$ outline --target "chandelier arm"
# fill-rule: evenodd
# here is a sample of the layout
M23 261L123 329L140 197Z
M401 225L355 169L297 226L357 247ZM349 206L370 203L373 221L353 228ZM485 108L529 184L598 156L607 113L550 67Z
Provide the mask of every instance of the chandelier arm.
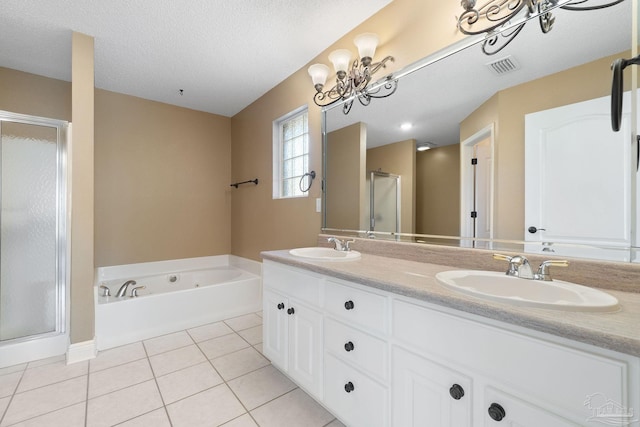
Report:
M374 74L382 68L386 68L386 63L389 62L394 62L395 60L393 56L388 56L379 62L370 65L369 68L369 74L372 75Z
M609 3L604 4L595 6L591 6L579 7L574 5L585 3L589 0L583 0L581 1L572 2L560 7L562 9L573 11L586 11L597 10L606 8L617 5L617 4L621 3L626 0L616 0Z
M482 52L489 56L497 54L499 52L512 42L519 33L524 27L526 23L526 21L512 30L510 33L506 34L505 33L495 34L489 38L486 39L482 44ZM496 46L497 48L493 49L489 49L490 48ZM504 40L502 41L499 43L500 40Z
M352 98L343 104L343 112L346 116L349 113L353 105L354 99Z
M532 7L540 0L490 0L478 9L469 9L464 11L458 19L458 28L463 34L470 35L477 35L493 31L507 22L517 15L526 6L531 14L533 11ZM471 30L472 26L482 19L487 21L487 25L477 30Z
M385 98L393 94L397 90L398 80L396 79L392 79L388 78L387 82L383 85L378 87L373 91L368 91L366 92L369 98L377 98L375 99ZM377 94L384 88L386 92L380 95Z

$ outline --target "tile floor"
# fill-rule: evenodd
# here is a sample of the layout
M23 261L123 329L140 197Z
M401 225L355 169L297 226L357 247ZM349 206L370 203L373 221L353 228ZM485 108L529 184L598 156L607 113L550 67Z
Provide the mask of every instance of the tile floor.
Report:
M238 317L104 351L91 361L66 365L63 356L0 369L0 426L87 427L110 426L139 426L160 427L167 426L286 427L344 426L262 357L262 323L261 312Z

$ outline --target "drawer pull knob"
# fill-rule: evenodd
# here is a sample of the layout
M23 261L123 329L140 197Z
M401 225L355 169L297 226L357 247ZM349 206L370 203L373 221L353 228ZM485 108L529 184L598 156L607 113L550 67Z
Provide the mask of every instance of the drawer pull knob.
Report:
M488 409L489 416L494 420L497 421L501 421L506 415L504 408L500 405L496 403L492 403Z
M277 306L278 310L280 310L284 309L285 306L284 303L279 303Z
M349 382L345 384L344 388L347 393L348 393L352 392L355 388L352 382Z
M456 400L459 400L465 395L463 387L458 384L453 384L450 389L449 392L452 398Z
M344 305L346 310L352 310L354 308L354 304L353 301L350 300L346 302L345 303Z
M353 351L355 347L354 348L354 344L350 341L346 343L345 343L344 347L347 352Z
M291 315L295 313L295 311L293 307L290 307L287 311L288 314Z

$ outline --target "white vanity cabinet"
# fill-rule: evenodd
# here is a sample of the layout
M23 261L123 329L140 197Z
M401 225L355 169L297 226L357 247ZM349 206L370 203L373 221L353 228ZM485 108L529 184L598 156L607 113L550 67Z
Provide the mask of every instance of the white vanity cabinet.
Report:
M606 357L600 354L581 350L536 337L506 330L498 326L479 322L437 307L395 299L393 303L393 401L394 425L426 425L419 421L433 419L434 425L450 426L497 426L504 425L558 427L584 425L596 409L587 403L590 396L601 396L624 407L632 407L631 396L637 396L638 358L610 355ZM464 395L456 401L461 393L452 388L456 383L464 390ZM611 413L607 420L615 422Z
M328 278L324 286L324 369L325 405L350 427L376 427L389 426L389 393L388 382L389 378L388 323L388 297L351 286L347 283Z
M604 420L610 424L640 427L637 413L640 409L640 358L602 349L373 288L265 260L263 269L264 287L264 354L278 367L314 397L349 427L476 426L560 427L582 425L596 425ZM636 410L629 424L624 417ZM296 313L286 314L291 307Z
M313 396L322 399L322 314L319 309L321 279L316 276L286 269L277 265L264 262L263 271L263 354L277 367L289 375L291 379Z

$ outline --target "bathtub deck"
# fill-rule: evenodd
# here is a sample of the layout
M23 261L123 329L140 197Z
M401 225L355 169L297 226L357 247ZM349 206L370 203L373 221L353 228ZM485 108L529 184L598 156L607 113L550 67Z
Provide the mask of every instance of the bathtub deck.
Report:
M257 312L156 337L100 352L95 360L65 365L64 357L51 359L0 369L0 418L0 425L5 426L29 420L29 425L63 426L67 427L129 425L158 427L176 425L198 426L202 425L265 426L343 426L334 417L280 373L262 355L262 313Z

